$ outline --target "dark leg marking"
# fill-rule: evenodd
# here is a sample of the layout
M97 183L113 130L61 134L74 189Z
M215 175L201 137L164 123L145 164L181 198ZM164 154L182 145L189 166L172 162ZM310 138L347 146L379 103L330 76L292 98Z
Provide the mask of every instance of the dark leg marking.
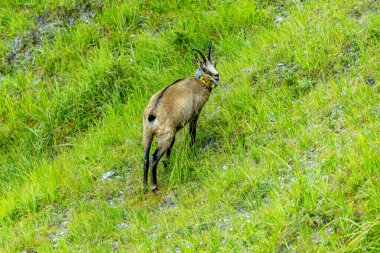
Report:
M157 148L153 154L152 158L152 164L151 187L152 191L155 192L158 190L157 183L157 167L158 163L160 160L165 151L163 152L162 153L162 148Z
M196 133L196 129L198 117L198 115L196 116L194 116L190 123L190 127L189 131L190 129L191 141L190 146L193 147L195 142Z
M171 144L173 141L174 135L172 138L167 141L163 141L161 144L159 140L159 144L155 151L154 151L152 159L152 169L151 184L151 188L153 192L157 192L158 191L157 182L157 167L158 163L162 157L169 148Z
M147 180L149 168L149 157L151 145L153 138L153 136L143 136L147 139L145 139L144 148L145 153L144 162L144 170L143 187L145 188L147 184Z
M170 146L166 152L166 159L167 160L163 161L165 169L166 168L168 167L168 161L170 157L172 148L174 144L175 140L175 137L174 137L170 145Z
M145 152L144 167L144 175L143 184L144 188L146 187L148 174L149 166L149 159L150 145Z

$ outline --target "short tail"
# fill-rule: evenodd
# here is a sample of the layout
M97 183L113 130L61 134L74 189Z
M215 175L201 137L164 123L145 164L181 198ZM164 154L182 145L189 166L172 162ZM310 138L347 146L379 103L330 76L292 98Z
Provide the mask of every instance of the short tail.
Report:
M148 116L148 121L149 123L153 123L154 120L155 122L156 116L152 114L151 114Z

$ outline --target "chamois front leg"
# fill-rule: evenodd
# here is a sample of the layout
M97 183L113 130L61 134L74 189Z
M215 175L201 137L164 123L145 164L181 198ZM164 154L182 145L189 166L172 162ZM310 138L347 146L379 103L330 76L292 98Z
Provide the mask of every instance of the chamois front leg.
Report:
M190 145L192 149L193 148L195 143L196 131L197 122L198 118L199 115L195 115L190 122L190 127L189 129L191 137L191 141Z
M190 122L190 127L189 129L191 137L190 148L194 156L197 157L194 146L195 142L196 134L196 129L198 117L198 115L195 115Z

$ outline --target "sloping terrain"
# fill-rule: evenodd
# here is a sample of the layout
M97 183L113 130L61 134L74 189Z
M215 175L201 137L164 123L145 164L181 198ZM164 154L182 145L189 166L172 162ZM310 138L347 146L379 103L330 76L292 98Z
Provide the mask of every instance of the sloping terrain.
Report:
M256 0L181 1L19 0L4 0L0 5L0 252L7 252L119 252L157 251L162 252L269 252L380 252L380 11L380 2L375 0L299 1L278 1ZM214 44L214 54L222 83L214 90L199 119L194 156L188 145L190 140L187 128L178 133L167 170L159 163L158 180L161 191L158 195L142 192L142 112L151 95L161 88L180 78L194 75L196 70L191 49L196 48L205 51L211 39Z

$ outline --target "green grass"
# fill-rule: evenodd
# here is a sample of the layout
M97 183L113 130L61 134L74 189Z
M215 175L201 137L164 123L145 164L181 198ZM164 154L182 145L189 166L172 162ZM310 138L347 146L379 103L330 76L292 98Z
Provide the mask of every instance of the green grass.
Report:
M5 0L0 5L0 252L38 251L81 252L143 252L147 251L170 252L317 252L380 252L380 85L380 28L380 1L247 1L101 1L61 0L39 1L29 0L9 1ZM168 169L160 165L157 173L161 194L142 193L142 112L151 95L176 79L193 75L196 69L191 51L193 47L206 50L210 38L214 43L214 52L222 84L214 90L199 119L196 147L197 159L193 156L188 144L190 139L186 128L178 134ZM109 171L115 172L108 180L102 180L102 175Z

